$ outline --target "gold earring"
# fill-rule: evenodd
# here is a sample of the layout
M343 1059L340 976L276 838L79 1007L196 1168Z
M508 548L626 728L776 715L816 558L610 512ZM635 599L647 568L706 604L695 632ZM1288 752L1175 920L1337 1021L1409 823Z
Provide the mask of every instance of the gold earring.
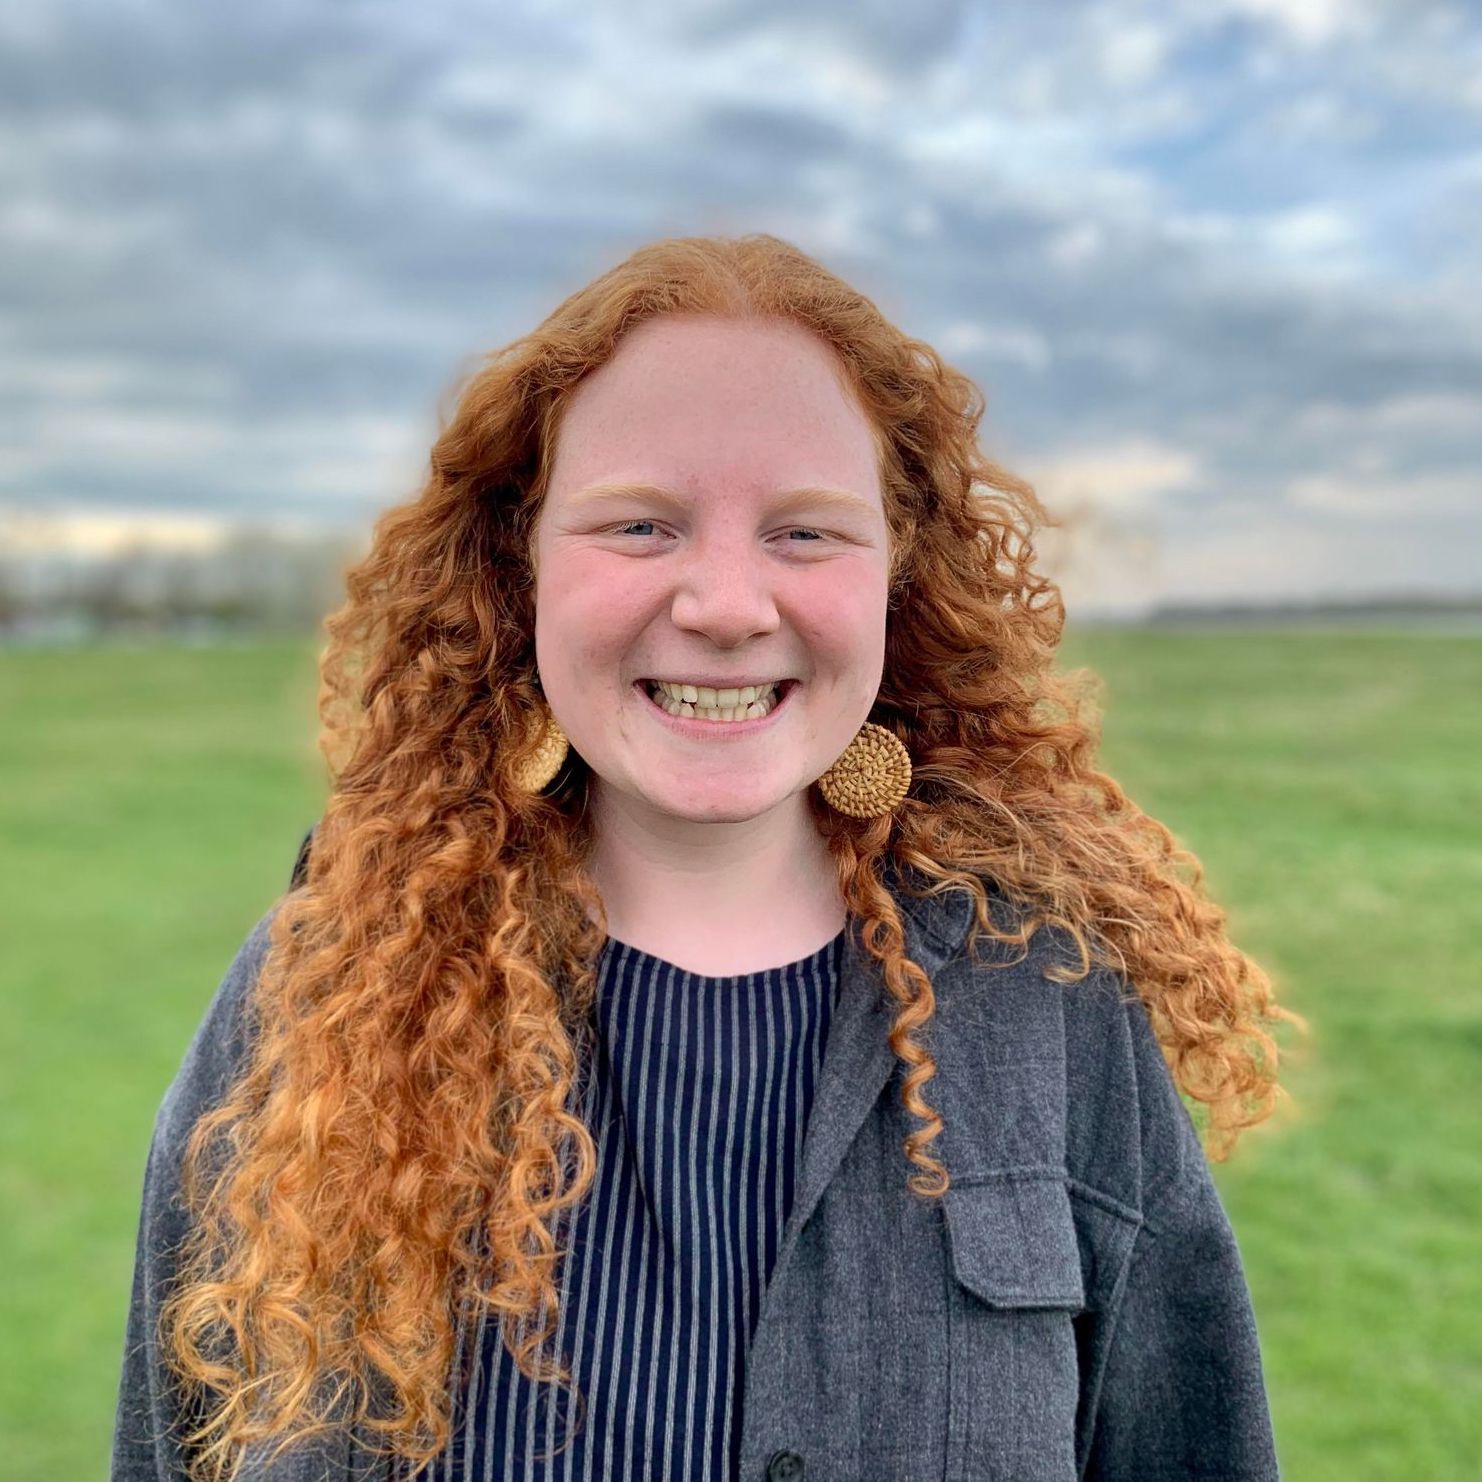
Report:
M840 813L860 819L889 814L906 796L913 774L908 750L894 733L876 723L865 722L844 752L817 781L824 800ZM546 703L539 706L542 735L536 750L516 772L515 785L530 793L539 793L558 774L569 752L568 738Z
M865 722L844 752L817 781L823 797L838 812L855 818L869 818L887 815L903 800L910 786L912 770L908 749L893 732L875 723Z
M569 742L562 728L547 704L541 702L539 706L541 731L541 738L535 752L518 768L514 778L515 785L522 790L531 793L540 793L561 769L569 750Z

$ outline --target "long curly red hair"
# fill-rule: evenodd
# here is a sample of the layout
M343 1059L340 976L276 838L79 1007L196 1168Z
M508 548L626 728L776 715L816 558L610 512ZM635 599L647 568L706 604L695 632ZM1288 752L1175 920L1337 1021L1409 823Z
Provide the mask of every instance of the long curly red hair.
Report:
M196 1122L183 1167L192 1228L164 1316L168 1362L195 1393L215 1396L190 1438L194 1478L234 1478L246 1444L284 1446L346 1421L418 1466L448 1443L456 1319L483 1306L508 1323L510 1351L529 1378L570 1380L540 1349L557 1322L555 1214L584 1196L595 1174L595 1142L571 1106L607 917L587 870L589 773L575 756L541 796L522 791L515 778L539 742L531 555L556 430L573 391L635 325L665 313L777 318L802 326L832 348L875 433L891 548L885 669L872 717L902 739L914 761L911 793L890 817L853 820L809 795L847 906L897 1005L889 1043L904 1066L903 1105L921 1124L903 1142L913 1193L939 1197L948 1177L927 1149L944 1125L922 1094L936 1066L915 1036L934 1014L933 983L905 953L904 927L882 873L891 862L976 898L975 932L1021 946L1046 923L1068 932L1081 961L1064 982L1110 966L1143 996L1178 1084L1207 1108L1210 1158L1224 1160L1242 1130L1268 1118L1279 1096L1274 1021L1306 1022L1275 1003L1270 977L1226 938L1226 914L1204 896L1201 865L1095 765L1099 734L1089 670L1051 673L1065 615L1057 586L1035 570L1034 530L1052 521L1028 484L983 455L976 437L984 403L973 381L888 322L872 302L788 242L763 235L665 240L644 247L560 304L536 330L492 354L469 376L435 443L421 493L378 519L370 552L346 573L347 602L326 621L319 710L332 790L314 835L306 882L279 903L255 991L251 1056L222 1102ZM1011 935L990 917L983 876L1026 909Z

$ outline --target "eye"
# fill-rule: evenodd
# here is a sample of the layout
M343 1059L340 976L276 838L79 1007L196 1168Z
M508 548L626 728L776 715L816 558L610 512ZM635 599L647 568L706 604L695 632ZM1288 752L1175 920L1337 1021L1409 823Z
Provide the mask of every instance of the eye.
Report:
M611 527L611 533L618 534L627 533L635 526L652 526L657 525L655 521L645 519L628 521L616 526ZM821 540L825 538L822 533L812 527L795 527L789 533L795 534L800 533L810 536L817 540Z

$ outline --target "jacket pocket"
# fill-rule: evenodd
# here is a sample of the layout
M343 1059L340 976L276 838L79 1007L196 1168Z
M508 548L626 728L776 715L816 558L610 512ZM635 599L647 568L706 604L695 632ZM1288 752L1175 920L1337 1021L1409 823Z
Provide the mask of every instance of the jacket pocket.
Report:
M1075 1476L1075 1427L1080 1391L1078 1353L1073 1318L1085 1308L1085 1293L1074 1214L1062 1173L997 1175L968 1185L952 1185L943 1197L949 1255L950 1396L946 1476L962 1480L1012 1477L1017 1482L1072 1482Z
M1086 1301L1074 1219L1064 1178L1058 1174L1047 1176L1006 1176L986 1182L951 1186L944 1197L953 1271L958 1282L990 1306L1005 1308L1058 1308L1082 1311Z

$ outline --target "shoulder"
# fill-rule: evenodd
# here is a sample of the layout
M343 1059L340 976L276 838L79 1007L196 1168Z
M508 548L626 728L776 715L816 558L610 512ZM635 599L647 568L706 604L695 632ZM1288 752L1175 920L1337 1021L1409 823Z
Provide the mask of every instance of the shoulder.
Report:
M1197 1129L1177 1086L1145 1002L1125 976L1108 967L1098 967L1077 983L1058 985L1064 1007L1067 1134L1067 1170L1073 1178L1146 1214L1165 1190L1207 1177L1207 1163Z
M203 1112L219 1103L248 1058L255 1031L253 991L271 945L272 927L285 898L280 896L249 930L212 995L160 1107L156 1124L156 1140L172 1144L182 1142ZM300 844L287 889L289 893L304 883L315 826L309 827Z
M951 1068L972 1066L969 1101L987 1103L993 1114L1031 1120L1041 1129L1037 1150L1047 1161L1063 1151L1064 1170L1073 1187L1103 1198L1110 1207L1138 1217L1160 1191L1206 1166L1197 1131L1177 1089L1144 1002L1132 984L1112 968L1097 965L1077 981L1061 982L1053 975L1079 971L1080 955L1068 931L1041 925L1024 947L1008 947L984 936L954 955L946 969L938 1007L948 1022L939 1038ZM995 924L1022 921L1026 908L998 899L993 906Z
M218 986L214 990L160 1106L155 1135L168 1146L181 1146L201 1114L221 1100L249 1054L254 1029L252 991L271 943L271 926L279 908L276 904L257 921L238 948Z

